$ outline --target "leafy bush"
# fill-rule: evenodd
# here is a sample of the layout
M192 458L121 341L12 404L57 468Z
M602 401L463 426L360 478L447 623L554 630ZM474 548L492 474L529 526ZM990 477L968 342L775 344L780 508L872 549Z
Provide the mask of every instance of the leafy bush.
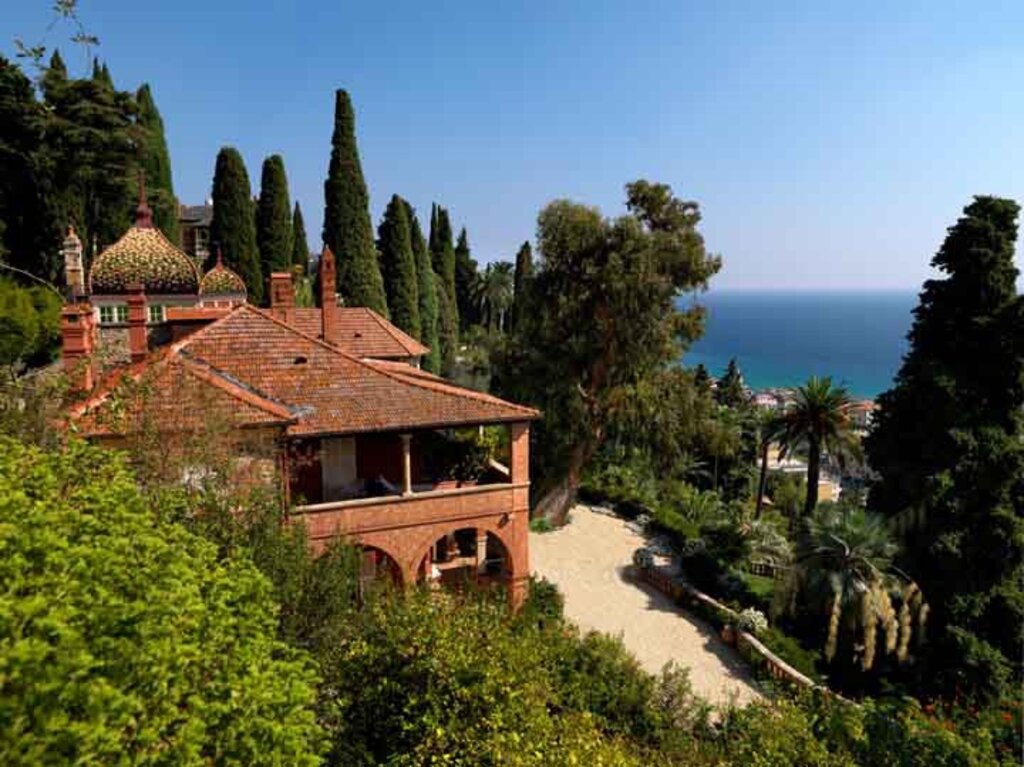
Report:
M816 652L807 650L796 640L775 627L768 627L757 634L758 639L774 654L801 673L814 680L821 680L816 668L816 662L819 656Z
M277 617L268 582L245 557L219 561L215 547L177 524L164 521L145 506L134 480L116 455L72 442L65 452L43 452L0 437L0 582L5 583L0 603L0 757L3 764L83 763L182 764L316 764L320 734L312 710L315 676L307 656L275 639Z
M759 610L752 608L746 608L740 614L737 623L737 628L744 631L757 635L764 631L768 628L768 622L766 616Z
M529 531L536 533L544 533L551 532L554 528L550 522L546 517L535 517L529 521Z

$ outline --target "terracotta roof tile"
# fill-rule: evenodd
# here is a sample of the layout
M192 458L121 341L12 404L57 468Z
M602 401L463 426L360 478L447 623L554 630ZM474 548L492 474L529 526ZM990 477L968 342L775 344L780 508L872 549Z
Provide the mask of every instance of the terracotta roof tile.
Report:
M335 336L339 341L339 349L358 357L396 359L425 355L429 352L428 348L367 307L337 307L335 314ZM290 323L307 335L321 339L322 320L320 308L295 308Z

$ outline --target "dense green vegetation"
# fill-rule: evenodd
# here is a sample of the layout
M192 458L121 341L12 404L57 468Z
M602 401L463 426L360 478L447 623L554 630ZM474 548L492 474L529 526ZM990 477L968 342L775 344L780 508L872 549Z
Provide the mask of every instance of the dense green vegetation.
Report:
M52 359L59 341L59 318L61 299L55 292L41 285L26 288L6 277L0 275L0 368L4 369L3 375L21 365L34 366L47 363Z
M257 305L262 304L265 292L265 277L261 263L256 231L253 198L247 171L240 153L234 147L222 147L217 156L212 189L213 211L210 232L211 247L215 250L212 257L216 258L217 249L223 256L224 263L239 274L246 286L249 301Z
M284 162L280 155L271 155L265 159L262 167L260 192L256 209L256 233L262 273L267 280L272 272L288 272L293 263L294 256L293 247L292 213Z
M422 334L418 288L418 279L416 259L413 251L412 236L408 214L410 206L397 195L393 195L388 205L378 230L377 248L380 255L380 266L392 322L414 338L420 338Z
M337 259L337 290L348 305L367 306L387 318L388 309L376 251L369 209L369 198L356 142L354 110L349 95L345 90L339 89L335 95L334 127L328 176L324 184L325 204L323 227L323 242L331 248Z
M868 457L880 480L871 487L869 506L895 519L906 535L902 564L915 576L932 606L932 631L922 681L937 692L988 701L1010 693L1020 695L1024 680L1021 648L1024 642L1024 300L1017 290L1014 260L1019 205L1010 200L978 196L951 229L931 264L945 276L925 282L910 335L911 347L897 376L895 388L881 396L875 426L867 441Z

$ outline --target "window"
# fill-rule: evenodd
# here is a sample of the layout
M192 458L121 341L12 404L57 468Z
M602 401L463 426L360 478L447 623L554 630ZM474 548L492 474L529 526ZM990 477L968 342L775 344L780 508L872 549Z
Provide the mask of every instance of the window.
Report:
M123 324L128 322L128 313L127 306L123 305L111 306L113 305L100 305L99 310L100 324Z
M148 309L149 317L149 323L152 324L161 323L165 321L164 306L162 305L149 305Z

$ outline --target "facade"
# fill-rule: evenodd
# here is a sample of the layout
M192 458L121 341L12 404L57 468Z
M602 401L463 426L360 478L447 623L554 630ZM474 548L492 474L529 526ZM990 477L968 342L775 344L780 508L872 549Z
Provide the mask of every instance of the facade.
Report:
M100 254L86 284L103 284L104 294L76 296L62 311L63 360L74 386L83 392L69 414L80 433L102 444L125 445L144 417L173 443L173 435L190 435L218 420L247 440L272 447L259 461L253 453L234 456L236 466L275 468L293 521L303 522L313 547L321 548L340 536L363 547L365 578L386 577L402 585L421 581L503 583L515 605L522 600L528 575L529 427L537 411L460 387L419 369L415 363L427 349L369 310L336 306L333 257L328 249L321 260L321 309L297 309L289 273L271 275L271 308L260 310L222 288L236 288L222 263L203 276L181 270L193 292L173 293L191 299L167 308L154 324L148 287L160 285L170 254L140 248L122 276ZM115 394L125 381L144 381L149 395L125 408ZM124 305L123 338L111 336L101 306ZM504 454L481 454L472 436L483 432L499 438ZM105 345L123 342L126 352L117 364L103 363ZM149 240L129 232L116 254ZM233 300L211 303L208 279ZM162 303L169 293L154 293Z
M200 268L208 262L211 255L210 230L212 221L213 209L212 201L208 201L202 205L193 206L179 205L179 225L182 239L181 246L185 253L191 257Z

